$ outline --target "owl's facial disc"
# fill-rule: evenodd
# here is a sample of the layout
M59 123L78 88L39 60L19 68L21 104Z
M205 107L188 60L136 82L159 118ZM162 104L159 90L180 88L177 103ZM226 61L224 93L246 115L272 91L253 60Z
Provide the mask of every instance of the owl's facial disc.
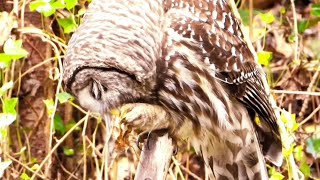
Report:
M97 112L101 114L107 113L111 109L119 107L124 104L136 102L144 93L145 95L144 88L140 85L142 84L129 74L118 71L107 69L85 69L77 73L75 77L76 81L72 84L72 88L73 92L78 98L81 106L93 112ZM77 84L85 84L85 86L77 86Z

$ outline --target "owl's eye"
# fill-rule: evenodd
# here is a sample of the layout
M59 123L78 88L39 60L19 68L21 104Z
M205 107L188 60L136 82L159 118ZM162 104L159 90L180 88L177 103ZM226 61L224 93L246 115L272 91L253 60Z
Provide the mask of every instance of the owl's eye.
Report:
M103 91L105 91L108 89L106 88L102 85L101 84L99 81L94 80L92 81L92 85L91 92L93 97L98 100L101 100L101 94L102 96Z

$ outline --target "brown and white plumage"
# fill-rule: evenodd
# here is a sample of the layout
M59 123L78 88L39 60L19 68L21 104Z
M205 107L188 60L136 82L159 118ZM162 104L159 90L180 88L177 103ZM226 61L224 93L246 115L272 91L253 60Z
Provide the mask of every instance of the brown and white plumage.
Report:
M255 62L252 54L244 41L243 36L238 23L225 0L98 0L94 0L84 18L83 23L71 38L64 64L64 81L68 89L79 98L80 104L90 110L106 115L110 109L130 103L143 103L159 107L166 114L166 118L150 119L154 126L136 127L151 131L155 128L167 128L171 135L179 139L189 138L197 152L203 156L212 178L219 179L267 179L267 173L259 141L262 142L262 149L272 162L278 163L278 157L281 153L281 144L275 115L262 85L263 72L260 66ZM254 121L255 113L262 118L261 124L256 125Z

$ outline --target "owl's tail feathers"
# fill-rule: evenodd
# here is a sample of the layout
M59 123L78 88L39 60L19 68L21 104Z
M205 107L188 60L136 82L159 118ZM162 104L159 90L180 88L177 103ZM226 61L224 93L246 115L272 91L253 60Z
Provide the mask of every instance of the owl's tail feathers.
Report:
M261 145L263 153L266 159L276 166L280 167L281 166L283 162L282 145L281 140L277 138L270 132L264 132L261 128L257 127L255 129L257 133L259 141Z

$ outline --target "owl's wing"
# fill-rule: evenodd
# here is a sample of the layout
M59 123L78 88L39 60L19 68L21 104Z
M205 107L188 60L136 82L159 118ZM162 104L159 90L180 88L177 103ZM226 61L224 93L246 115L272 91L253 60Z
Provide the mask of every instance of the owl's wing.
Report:
M275 114L262 83L262 78L265 78L261 68L255 61L252 53L249 49L246 43L236 18L233 14L226 0L205 0L195 1L171 0L165 2L165 11L171 20L168 34L175 40L194 52L196 52L200 58L212 71L215 77L229 90L230 94L242 102L259 115L262 119L262 132L270 133L274 135L279 143L278 148L281 152L281 147L279 131ZM169 59L172 54L168 53L166 59ZM167 45L170 46L170 41Z

